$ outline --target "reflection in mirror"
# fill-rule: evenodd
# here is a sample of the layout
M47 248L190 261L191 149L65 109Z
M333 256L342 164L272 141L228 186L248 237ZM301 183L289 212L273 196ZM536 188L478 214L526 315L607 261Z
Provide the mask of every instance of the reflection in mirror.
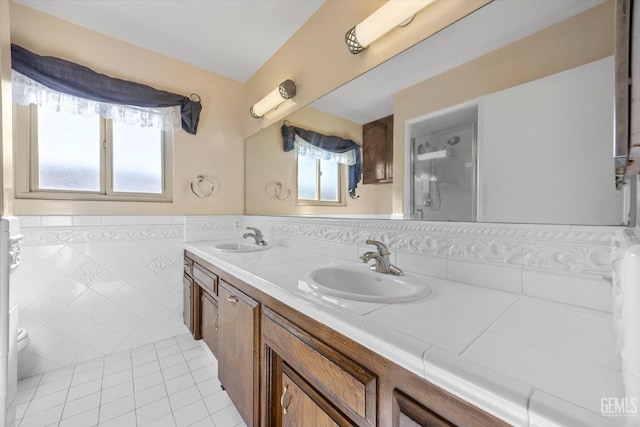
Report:
M412 218L418 220L471 221L476 221L476 199L477 195L476 182L476 158L477 146L476 129L478 118L478 108L476 104L459 108L445 114L438 114L414 124L409 129L411 145L410 167L411 183L411 207Z
M399 217L432 220L612 225L627 224L636 189L615 190L612 158L614 65L613 60L614 0L562 0L550 2L497 0L288 117L292 125L363 142L362 125L393 113L393 184L359 185L360 198L341 207L314 209L268 199L268 182L281 181L287 186L295 187L295 157L282 152L278 123L247 140L246 155L247 214L322 214Z

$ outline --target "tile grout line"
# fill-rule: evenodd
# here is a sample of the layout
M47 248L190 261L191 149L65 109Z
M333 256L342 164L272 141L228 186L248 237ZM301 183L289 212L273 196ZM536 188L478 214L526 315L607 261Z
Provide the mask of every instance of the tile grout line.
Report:
M131 378L132 388L133 396L132 394L134 405L134 410L133 408L135 424L137 427L137 409L135 395L135 380L133 372L134 372L133 356L133 352L129 348L129 358L130 364ZM116 416L115 418L122 416L123 414ZM100 422L98 425L99 426Z
M164 389L165 389L166 396L169 407L174 424L177 426L174 413L172 408L168 390L166 384L166 380L163 371L162 367L160 364L160 358L158 354L158 350L155 343L153 345L155 355L158 362L159 370L161 377L162 375ZM178 343L176 338L173 337L180 350L182 350ZM137 418L136 421L137 424Z
M16 420L16 427L19 427L20 424L22 424L22 421L26 415L28 409L32 402L36 392L41 383L44 374L40 374L40 378L38 380L37 384L33 387L34 389L34 394L28 399L27 404L27 405L20 420Z
M492 327L501 319L505 316L507 312L511 310L521 299L523 295L520 295L507 307L474 339L459 353L459 357L464 357L468 350L486 334L487 334Z
M213 420L212 415L209 411L209 409L206 405L205 401L205 397L198 386L198 383L194 375L194 371L191 368L189 362L185 357L185 362L190 374L194 380L195 386L197 391L200 396L203 403L207 411L209 417L214 425L215 427L215 423ZM203 340L197 341L201 349ZM184 352L180 346L180 348L184 359ZM203 417L202 419L196 421L194 422L198 422L208 417ZM191 350L197 347L193 347ZM213 378L217 378L217 376ZM217 364L217 358L216 361ZM194 424L196 423L191 423Z

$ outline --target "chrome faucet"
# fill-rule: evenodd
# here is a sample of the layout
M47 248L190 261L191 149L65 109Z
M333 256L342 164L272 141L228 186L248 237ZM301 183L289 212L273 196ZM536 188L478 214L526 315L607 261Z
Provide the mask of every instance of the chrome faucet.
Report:
M247 230L251 230L255 233L246 233L242 236L245 238L252 237L255 241L256 245L265 246L267 245L267 243L264 239L264 237L262 233L258 228L252 227L246 227Z
M363 254L360 258L362 262L366 263L373 259L375 260L375 264L371 265L370 268L371 269L384 274L390 274L398 276L405 274L400 268L391 263L389 257L390 253L386 245L381 242L373 240L367 240L365 244L371 244L376 246L377 252L370 251Z

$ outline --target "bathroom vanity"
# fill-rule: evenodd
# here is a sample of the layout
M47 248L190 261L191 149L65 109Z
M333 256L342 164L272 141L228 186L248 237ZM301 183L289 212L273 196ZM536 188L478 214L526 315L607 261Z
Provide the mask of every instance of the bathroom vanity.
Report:
M218 359L220 381L248 426L331 426L335 425L380 426L417 425L449 426L454 425L497 426L508 424L442 389L286 303L233 274L210 257L188 246L185 252L184 281L192 298L185 306L185 324L189 326L196 339L203 339ZM247 254L234 254L239 258Z

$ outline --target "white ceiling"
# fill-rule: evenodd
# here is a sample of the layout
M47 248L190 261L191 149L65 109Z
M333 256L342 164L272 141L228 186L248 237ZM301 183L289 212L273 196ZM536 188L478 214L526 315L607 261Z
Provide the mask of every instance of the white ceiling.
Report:
M21 4L147 49L243 82L247 81L302 25L323 4L323 0L94 0L14 0Z

